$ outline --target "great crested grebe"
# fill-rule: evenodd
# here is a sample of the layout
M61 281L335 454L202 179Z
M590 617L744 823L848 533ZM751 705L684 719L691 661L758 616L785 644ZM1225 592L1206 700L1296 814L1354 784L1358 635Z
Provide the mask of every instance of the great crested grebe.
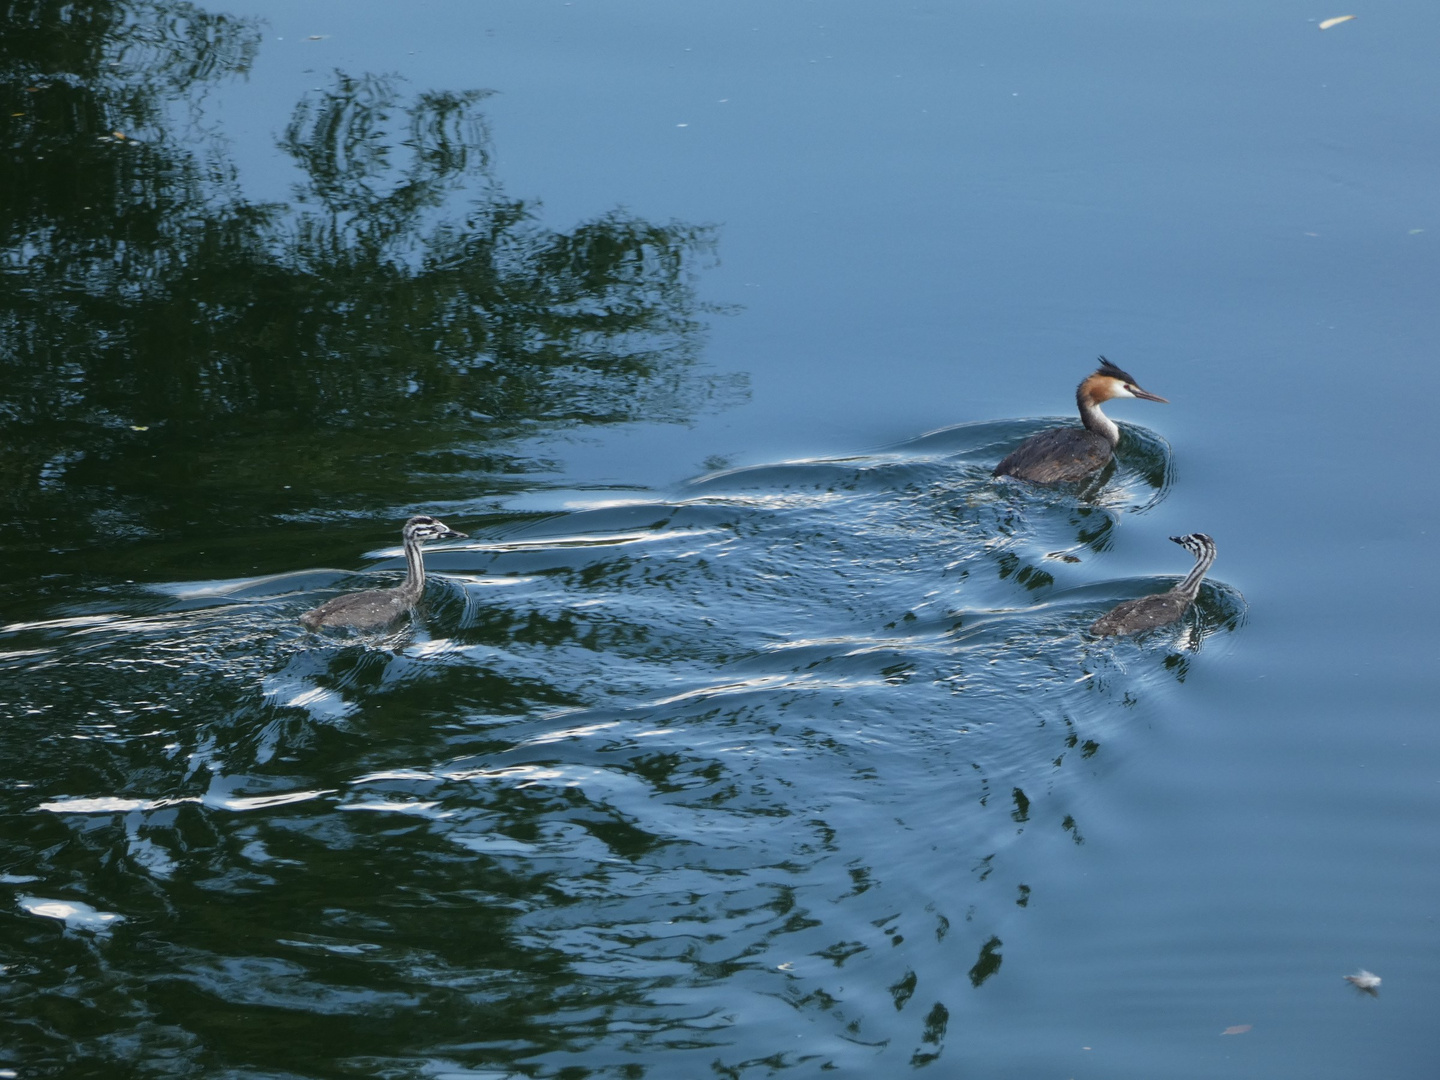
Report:
M1091 633L1100 636L1129 635L1177 622L1197 597L1201 582L1216 556L1216 547L1211 537L1201 532L1181 536L1171 536L1171 540L1185 547L1196 558L1196 564L1184 580L1169 591L1123 602L1094 622L1090 628Z
M1115 398L1135 398L1166 403L1167 399L1141 389L1130 375L1101 356L1099 368L1079 384L1076 395L1083 428L1070 427L1049 429L1030 437L996 466L993 476L1006 475L1041 484L1049 484L1080 481L1109 462L1120 437L1119 427L1100 410L1100 403Z
M299 621L312 631L327 627L373 628L387 625L412 608L424 592L425 572L421 547L423 541L466 538L467 534L453 530L434 517L421 515L412 517L406 523L402 532L408 574L403 584L394 588L369 590L338 596L300 616Z

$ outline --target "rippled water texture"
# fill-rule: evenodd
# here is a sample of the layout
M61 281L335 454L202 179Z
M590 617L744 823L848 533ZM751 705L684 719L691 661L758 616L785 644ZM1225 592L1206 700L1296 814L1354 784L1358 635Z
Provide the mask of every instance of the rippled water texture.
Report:
M1440 396L1434 6L1399 0L1320 31L1326 13L1241 3L958 3L435 0L431 5L12 0L0 21L0 1080L447 1080L885 1077L1124 1080L1357 1076L1430 1080L1440 1057L1440 758L1433 402ZM1004 455L1042 427L1075 423L1074 391L1103 353L1171 403L1113 401L1119 458L1087 484L1049 490L990 475ZM429 548L430 585L415 616L378 632L306 632L297 617L330 597L402 580L401 524L426 512L470 537ZM1171 587L1193 564L1170 535L1213 535L1219 559L1183 621L1140 637L1096 639L1086 629L1115 604Z
M336 1059L361 1072L435 1056L463 1066L585 1064L599 1074L664 1056L674 1075L796 1064L892 1069L938 1056L951 1021L1005 961L1004 935L1032 898L1011 854L1033 840L1086 842L1072 799L1140 703L1174 693L1194 664L1224 662L1215 645L1243 619L1243 600L1216 582L1184 624L1134 643L1091 640L1083 628L1117 598L1168 587L1169 581L1108 580L1104 551L1121 520L1158 500L1168 458L1163 442L1131 428L1130 453L1095 501L990 478L988 470L1026 425L977 425L938 432L888 453L745 469L703 477L666 501L632 501L481 523L473 540L435 550L424 614L387 635L308 635L293 620L329 586L362 584L351 576L303 575L128 589L69 617L4 628L7 655L30 673L12 719L31 729L15 772L30 779L40 811L23 816L27 888L68 896L76 883L107 915L32 904L12 979L12 1002L55 992L55 953L126 1022L89 1031L81 1015L36 1016L29 1051L76 1041L92 1056L183 1054L201 1040L216 1057L303 1073ZM117 668L127 671L128 700L104 700ZM308 1033L260 1053L276 1027Z

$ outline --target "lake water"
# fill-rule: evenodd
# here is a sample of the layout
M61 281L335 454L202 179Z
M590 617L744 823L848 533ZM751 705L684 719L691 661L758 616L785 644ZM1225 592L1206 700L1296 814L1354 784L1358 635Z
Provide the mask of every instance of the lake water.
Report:
M127 3L10 5L0 40L3 75L0 532L0 1076L304 1078L930 1076L1000 1078L1433 1077L1440 1054L1440 732L1436 723L1436 452L1440 134L1434 7L1404 0L1319 31L1331 11L1282 5L752 3ZM1115 470L1079 492L992 480L990 469L1028 434L1073 416L1073 390L1103 353L1172 403L1115 402L1125 433ZM400 580L400 524L423 511L471 535L433 548L422 609L386 632L310 634L296 617L329 596ZM1084 629L1119 600L1166 588L1191 565L1170 535L1211 533L1220 557L1184 623L1135 640L1096 641ZM1373 995L1342 980L1362 968L1384 978Z

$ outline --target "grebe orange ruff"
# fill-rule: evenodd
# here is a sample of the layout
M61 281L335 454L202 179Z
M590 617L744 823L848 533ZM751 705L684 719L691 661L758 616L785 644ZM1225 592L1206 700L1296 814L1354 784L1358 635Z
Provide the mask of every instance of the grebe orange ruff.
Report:
M1116 398L1136 398L1168 404L1167 399L1141 389L1133 377L1101 356L1099 368L1078 385L1076 397L1083 428L1070 427L1049 429L1031 437L996 466L993 476L1010 476L1040 484L1051 484L1080 481L1109 463L1120 437L1119 427L1099 409L1102 402Z

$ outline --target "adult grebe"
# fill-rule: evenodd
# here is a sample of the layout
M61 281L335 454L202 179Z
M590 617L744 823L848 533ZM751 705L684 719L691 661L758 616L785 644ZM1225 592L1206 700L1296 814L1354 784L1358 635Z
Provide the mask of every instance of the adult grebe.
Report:
M1164 403L1167 399L1140 389L1133 377L1101 356L1099 368L1078 385L1076 397L1083 428L1054 428L1032 436L999 463L992 475L1006 475L1042 484L1080 481L1109 462L1120 437L1119 427L1100 410L1100 403L1115 398L1137 398Z
M1211 537L1200 532L1183 536L1171 536L1171 540L1185 547L1196 559L1196 564L1184 580L1169 591L1123 602L1094 622L1089 630L1097 636L1128 635L1171 624L1179 620L1197 596L1203 578L1216 557L1216 547Z
M425 572L421 547L423 541L466 538L466 534L453 530L434 517L421 515L409 518L402 531L408 573L403 584L395 588L370 590L338 596L300 616L299 621L312 631L327 627L373 628L387 625L412 608L424 592Z

